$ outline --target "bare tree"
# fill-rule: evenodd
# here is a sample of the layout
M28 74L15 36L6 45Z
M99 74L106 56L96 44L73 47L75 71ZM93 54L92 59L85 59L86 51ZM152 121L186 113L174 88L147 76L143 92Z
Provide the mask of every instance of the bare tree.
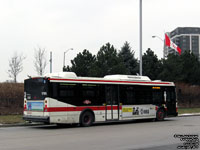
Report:
M35 49L34 60L34 66L37 73L42 76L44 74L46 66L47 66L46 51L46 50L44 47L43 49L39 47L38 49Z
M20 72L22 72L23 68L23 60L26 58L22 55L24 54L18 55L17 52L15 52L9 61L9 69L8 71L9 77L13 79L14 83L18 82L17 81L17 77Z

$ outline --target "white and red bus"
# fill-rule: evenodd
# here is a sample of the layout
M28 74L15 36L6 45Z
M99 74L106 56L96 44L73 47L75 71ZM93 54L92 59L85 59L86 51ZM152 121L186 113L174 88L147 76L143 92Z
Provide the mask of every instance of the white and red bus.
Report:
M62 72L58 73L52 73L42 77L33 77L25 80L24 97L24 114L23 119L32 122L39 122L61 124L68 124L79 123L83 126L89 126L97 122L115 121L154 118L158 120L164 120L165 117L170 116L177 116L177 104L175 86L173 82L151 81L148 77L144 76L122 75L108 75L102 78L86 77L77 77L75 73L71 72Z

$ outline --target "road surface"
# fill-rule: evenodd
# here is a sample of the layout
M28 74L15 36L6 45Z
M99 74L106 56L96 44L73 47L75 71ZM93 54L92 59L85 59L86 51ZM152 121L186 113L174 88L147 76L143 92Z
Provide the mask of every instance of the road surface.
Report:
M17 127L0 127L0 150L45 150L43 149L52 150L139 150L177 150L177 146L183 145L183 141L180 141L180 138L175 138L174 135L200 135L200 116L193 116L191 117L182 117L168 118L164 121L159 122L143 121L137 121L122 123L115 123L97 124L91 127L81 127L73 126L63 127L59 127L52 125L47 126Z

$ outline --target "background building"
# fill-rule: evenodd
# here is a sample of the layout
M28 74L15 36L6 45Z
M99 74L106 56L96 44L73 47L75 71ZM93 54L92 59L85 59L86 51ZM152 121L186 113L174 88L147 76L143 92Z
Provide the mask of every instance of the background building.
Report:
M174 30L170 32L167 32L168 35L173 42L181 48L183 54L185 51L189 51L189 50L200 59L200 28L198 27L179 27ZM175 50L165 46L164 44L164 58L166 58L168 54L172 53L176 53L178 54Z

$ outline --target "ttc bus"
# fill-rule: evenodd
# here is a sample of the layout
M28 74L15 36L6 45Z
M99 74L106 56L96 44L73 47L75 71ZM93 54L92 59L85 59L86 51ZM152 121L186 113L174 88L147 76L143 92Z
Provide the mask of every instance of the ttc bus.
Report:
M108 75L102 78L86 77L78 77L74 72L61 72L59 73L52 73L48 74L43 77L31 77L24 82L24 114L23 119L32 122L39 122L61 124L70 124L77 123L83 126L89 126L96 122L117 121L141 119L156 119L160 121L169 116L177 116L177 104L175 86L173 82L153 81L145 76L123 75Z

